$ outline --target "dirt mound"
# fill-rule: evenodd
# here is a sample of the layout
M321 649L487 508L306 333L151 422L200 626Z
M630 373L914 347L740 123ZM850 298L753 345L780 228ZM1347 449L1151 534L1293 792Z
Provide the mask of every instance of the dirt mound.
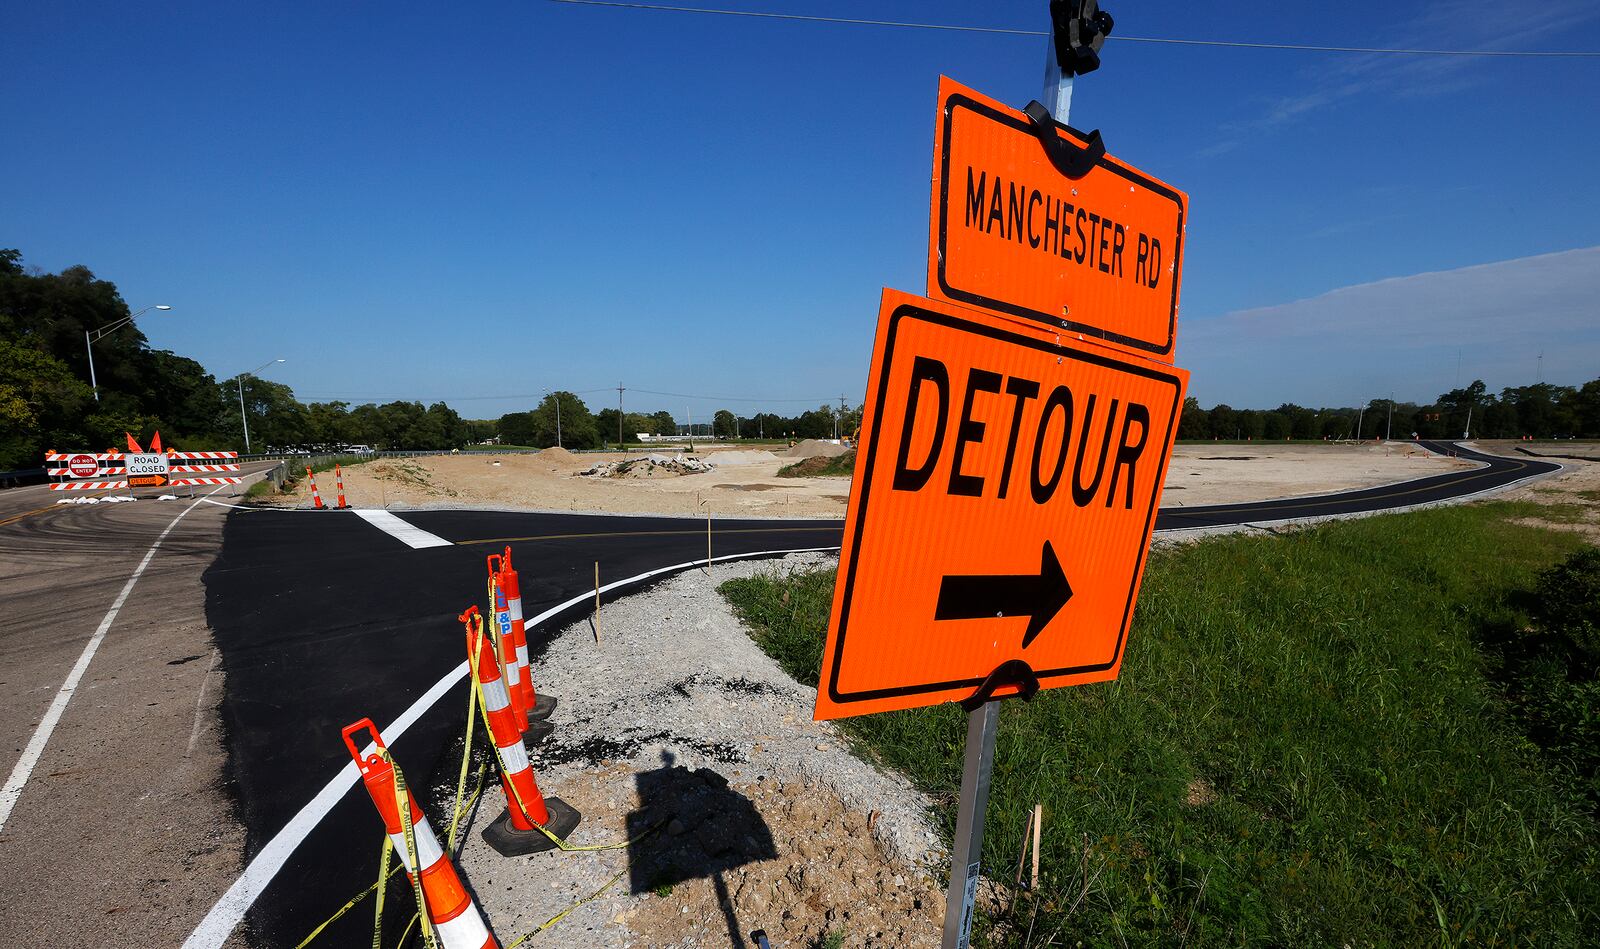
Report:
M708 455L708 460L716 464L733 466L759 464L778 460L778 456L768 450L726 450L713 453Z
M540 451L536 456L541 461L552 463L562 467L578 466L583 464L582 460L572 453L560 447L551 447Z
M841 445L818 439L806 439L784 452L781 457L800 459L816 457L836 457L850 450Z
M818 455L806 458L780 469L778 473L780 477L850 477L853 473L855 457L854 450L848 450L836 456Z

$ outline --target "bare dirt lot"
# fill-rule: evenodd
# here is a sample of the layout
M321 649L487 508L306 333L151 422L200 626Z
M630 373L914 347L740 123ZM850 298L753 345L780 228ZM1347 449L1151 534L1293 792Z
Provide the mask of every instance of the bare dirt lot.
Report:
M1600 444L1592 443L1555 444L1545 443L1528 444L1514 441L1483 441L1475 444L1479 450L1514 458L1528 458L1519 448L1525 448L1537 454L1541 460L1560 462L1566 469L1551 477L1513 489L1498 497L1502 499L1528 501L1542 505L1544 509L1539 516L1518 519L1519 523L1577 533L1595 543L1600 543Z
M478 453L374 461L344 470L346 498L355 507L404 509L484 507L510 509L670 514L703 514L707 501L714 516L843 517L851 483L846 477L778 478L779 469L798 460L760 448L725 448L699 451L690 457L715 465L710 471L662 476L647 465L649 476L582 476L583 471L625 458L621 453L569 453L556 448L535 454L493 455ZM1174 452L1162 505L1171 507L1250 501L1311 494L1390 483L1442 473L1468 463L1436 456L1404 443L1381 444L1181 444ZM309 491L303 481L292 493L274 500L276 504L309 505ZM332 503L336 494L332 471L316 476L324 503ZM656 453L670 459L678 453L668 449ZM641 458L648 453L631 452L626 458Z

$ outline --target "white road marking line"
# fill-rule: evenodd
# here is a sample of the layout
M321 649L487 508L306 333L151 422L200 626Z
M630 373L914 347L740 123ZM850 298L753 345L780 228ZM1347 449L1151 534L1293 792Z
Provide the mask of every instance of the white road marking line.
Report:
M454 546L451 542L419 528L405 521L389 511L380 509L354 509L354 513L367 522L393 536L414 549L447 546Z
M358 768L351 760L253 858L244 871L215 904L183 944L181 949L219 949L294 851L358 780ZM450 689L469 675L465 659L418 699L398 718L380 731L386 745L391 747L422 715L433 707ZM663 574L701 567L707 562L704 558L665 567L603 585L600 592L604 593ZM569 608L591 601L595 593L589 591L578 595L525 621L530 629ZM837 551L839 546L830 546L726 555L712 558L717 562L809 552Z
M193 723L185 754L186 759L191 757L200 735L204 719L204 700L211 675L220 659L220 651L213 647L210 662L203 676L198 692Z
M36 729L0 793L0 830L4 827L11 813L87 668L138 580L168 535L184 517L200 504L198 499L180 512L164 529L149 549L120 592L77 660Z

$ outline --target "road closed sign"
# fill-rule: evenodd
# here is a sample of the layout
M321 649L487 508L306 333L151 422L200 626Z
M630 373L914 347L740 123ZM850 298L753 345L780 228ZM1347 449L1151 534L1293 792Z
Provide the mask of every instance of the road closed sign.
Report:
M128 487L160 487L168 484L169 462L166 454L157 452L141 453L129 452L125 457Z
M1168 362L1173 362L1187 197L1184 193L1106 153L1071 168L1069 159L1082 156L1091 139L1044 117L1043 131L1030 117L941 76L935 140L929 256L928 294L933 297L1027 318Z
M1076 339L1042 326L886 290L880 311L861 437L823 663L815 717L829 719L966 699L1002 663L1021 659L1046 688L1114 678L1118 672L1187 383L1186 371Z

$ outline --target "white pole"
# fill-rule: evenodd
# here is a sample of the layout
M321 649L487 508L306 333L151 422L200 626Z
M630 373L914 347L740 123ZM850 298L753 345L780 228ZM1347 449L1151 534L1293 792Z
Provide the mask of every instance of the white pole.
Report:
M248 430L248 424L242 392L242 384L245 374L241 374L237 380L241 415L241 420L243 428L245 448L245 454L250 454L250 442Z
M95 400L98 402L99 398L93 358L92 353L92 344L89 331L85 330L86 348L91 376L91 384Z

